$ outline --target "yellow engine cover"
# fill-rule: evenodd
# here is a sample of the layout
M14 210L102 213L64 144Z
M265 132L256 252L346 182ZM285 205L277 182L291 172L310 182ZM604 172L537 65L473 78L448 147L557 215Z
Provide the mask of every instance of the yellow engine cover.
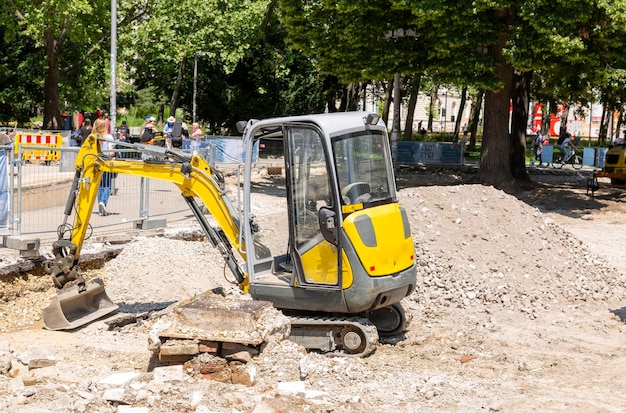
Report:
M366 272L371 276L384 276L397 273L410 267L414 262L414 246L406 212L396 203L394 203L356 211L347 216L344 221L343 227L354 247Z

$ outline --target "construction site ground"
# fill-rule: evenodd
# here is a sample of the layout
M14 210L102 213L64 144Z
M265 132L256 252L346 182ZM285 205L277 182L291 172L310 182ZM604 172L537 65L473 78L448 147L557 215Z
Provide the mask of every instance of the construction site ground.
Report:
M163 309L176 302L215 288L229 298L248 300L233 284L219 253L207 245L194 222L182 220L161 231L132 233L123 244L111 244L101 237L86 241L84 253L96 255L103 250L119 250L112 259L87 267L86 276L103 278L110 298L121 306L118 313L72 332L43 330L40 311L56 292L49 278L35 273L0 277L0 412L246 412L436 412L623 412L626 408L626 357L626 264L620 235L626 232L626 195L622 189L603 188L590 197L585 186L590 170L529 168L532 184L514 195L475 183L475 168L402 168L398 174L399 200L408 213L415 243L419 278L416 291L402 302L412 322L404 335L382 341L373 354L365 358L330 357L308 352L286 339L273 342L249 360L238 360L226 379L201 371L211 362L200 362L203 367L158 364L148 349L148 336ZM136 322L111 328L106 322L128 313ZM2 251L2 265L16 265L16 251ZM271 208L273 197L268 194L265 207Z

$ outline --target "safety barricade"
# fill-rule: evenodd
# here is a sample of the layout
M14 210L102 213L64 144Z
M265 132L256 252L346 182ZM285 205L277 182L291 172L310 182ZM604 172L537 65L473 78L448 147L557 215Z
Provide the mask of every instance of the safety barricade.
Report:
M61 134L29 133L17 133L14 139L15 149L15 153L21 153L22 160L37 164L48 164L52 162L57 163L60 159L61 150L63 139Z

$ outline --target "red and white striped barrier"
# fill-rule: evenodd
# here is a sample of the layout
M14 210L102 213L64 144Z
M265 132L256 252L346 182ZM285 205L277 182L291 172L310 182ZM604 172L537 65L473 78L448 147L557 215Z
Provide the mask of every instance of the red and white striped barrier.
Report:
M15 135L14 141L16 154L19 153L20 146L25 146L28 148L22 148L22 160L39 163L44 162L58 162L60 159L60 151L54 149L62 147L62 135L58 134L26 133L19 133ZM31 148L34 146L38 148Z

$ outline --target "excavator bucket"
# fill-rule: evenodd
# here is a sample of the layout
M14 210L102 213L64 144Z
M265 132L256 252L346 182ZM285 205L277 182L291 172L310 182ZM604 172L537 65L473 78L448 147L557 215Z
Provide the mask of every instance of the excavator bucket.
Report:
M43 309L43 319L44 327L49 330L71 330L80 327L117 310L118 306L112 302L105 292L103 281L98 279L85 282L83 289L78 285L74 285L67 289L63 289L52 300L49 306Z

